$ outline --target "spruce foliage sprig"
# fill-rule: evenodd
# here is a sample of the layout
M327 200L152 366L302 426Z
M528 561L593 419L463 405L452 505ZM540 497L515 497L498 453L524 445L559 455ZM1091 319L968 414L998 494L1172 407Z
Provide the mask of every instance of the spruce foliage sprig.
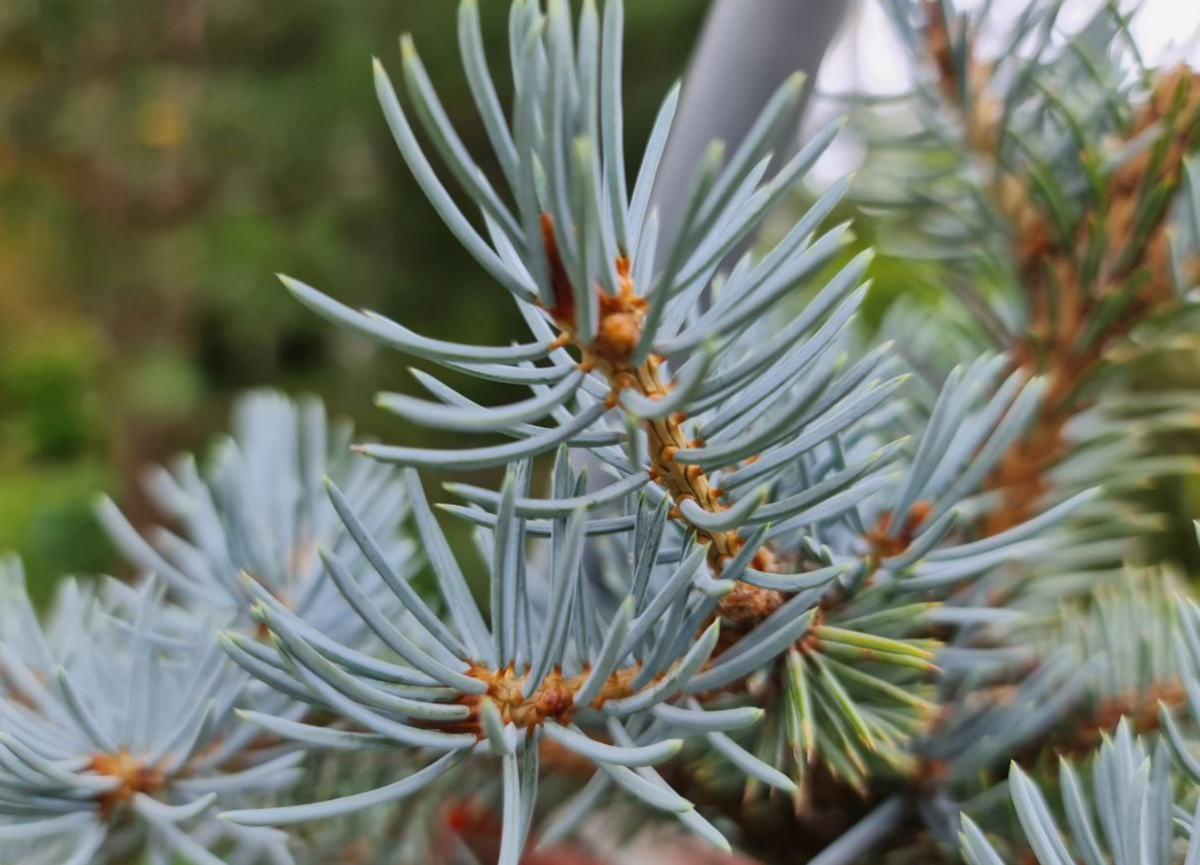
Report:
M1084 752L1082 761L1067 754L1059 757L1052 768L1012 761L1006 787L1016 821L1015 830L1002 835L993 814L990 833L968 815L962 821L961 841L964 858L972 865L999 865L1029 851L1042 865L1058 865L1081 861L1091 865L1192 862L1196 857L1200 812L1194 808L1200 768L1194 757L1196 721L1200 716L1200 611L1190 599L1177 598L1174 606L1179 628L1164 628L1150 640L1160 644L1163 631L1170 634L1175 656L1168 692L1163 694L1156 713L1146 706L1120 720L1111 731L1101 733L1100 747L1093 753ZM1134 672L1133 687L1144 692L1153 675L1128 669L1129 660L1163 664L1163 659L1150 659L1157 651L1130 654L1118 645L1106 665L1106 676ZM1111 620L1113 609L1102 614ZM1116 678L1104 683L1115 686Z
M247 572L324 634L359 647L365 630L324 575L318 552L320 546L340 554L361 578L374 573L374 564L360 555L325 493L325 478L334 478L365 514L367 527L377 539L379 560L406 579L420 569L421 559L412 543L397 532L408 508L395 472L366 464L348 452L354 428L346 423L329 423L323 403L312 397L296 403L277 392L263 391L243 395L235 406L231 435L217 442L203 462L188 454L178 458L170 468L156 467L145 474L145 486L163 521L182 530L158 526L138 532L108 497L99 499L96 515L117 549L142 573L156 575L191 609L218 611L237 618L240 631L254 628L248 614L251 597L239 579ZM377 578L366 587L373 594L385 589Z
M18 602L8 618L18 638L7 637L0 654L0 850L17 850L17 861L53 861L75 865L111 860L136 850L163 862L177 856L208 865L222 861L216 853L228 853L235 861L290 862L286 837L275 831L242 828L217 819L215 804L250 803L295 784L304 754L293 748L261 745L252 726L236 718L235 707L247 697L248 678L224 656L215 633L224 622L163 604L161 584L149 579L137 590L109 582L93 595L70 581L62 588L49 627L40 626L25 602L20 566L10 560L0 573L7 597ZM278 695L262 692L265 703L281 705Z
M837 125L820 132L769 181L770 143L800 93L797 79L786 81L742 144L729 158L715 145L697 172L680 236L659 239L649 196L678 96L669 94L630 194L620 131L621 3L585 4L577 27L565 2L514 2L509 27L516 97L509 126L482 58L477 5L465 0L459 20L466 73L507 186L504 195L490 185L449 124L411 40L402 41L403 72L415 121L480 215L486 234L459 209L420 146L410 115L377 62L376 90L401 154L451 231L518 303L532 338L509 347L480 347L425 338L374 313L354 311L295 279L283 281L313 311L382 344L485 379L530 387L528 400L483 408L427 373L416 376L437 402L385 393L381 406L434 429L501 432L513 442L454 451L376 444L356 448L377 461L405 466L409 498L449 618L439 621L383 567L381 574L423 629L402 634L333 554L324 556L329 578L395 659L368 665L249 579L255 616L274 637L273 656L242 641L233 654L246 665L269 665L269 681L400 747L442 754L407 780L331 802L228 815L251 824L305 820L412 795L482 748L498 757L503 780L504 862L514 862L529 839L542 738L592 761L600 774L583 801L616 786L722 846L727 842L652 767L674 756L686 736L738 770L753 787L793 796L815 765L864 794L874 776L909 778L921 771L912 747L937 711L928 683L939 644L928 631L999 620L984 606L929 614L972 580L1043 549L1042 534L1095 500L1089 491L991 538L973 539L958 528L959 507L987 507L971 496L1035 416L1043 387L988 353L956 370L924 413L909 397L888 346L863 347L849 326L866 293L867 254L828 269L846 242L848 227L821 228L849 186L838 182L769 251L744 255L724 277L720 266L804 175L833 139ZM425 499L416 470L476 470L507 465L500 491L457 483L448 487L469 504L446 509L478 527L490 578L488 604L479 609ZM330 485L334 505L369 561L373 542L361 515ZM532 494L532 459L558 451L548 498ZM805 284L815 285L814 300L796 317L784 317L781 304ZM580 450L612 480L594 492L577 461ZM758 696L770 716L757 737L739 733L763 714L739 694ZM326 732L293 725L290 736L314 746Z

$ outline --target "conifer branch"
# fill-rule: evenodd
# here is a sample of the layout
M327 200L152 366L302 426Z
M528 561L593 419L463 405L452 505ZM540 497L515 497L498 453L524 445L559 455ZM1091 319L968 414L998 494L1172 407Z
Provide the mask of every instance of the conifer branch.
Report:
M1072 108L1035 72L1000 68L1001 61L985 63L976 58L976 33L965 16L949 20L944 3L924 0L927 48L945 102L960 114L964 145L992 179L987 189L993 206L1009 227L1015 276L1028 301L1029 319L1026 331L1007 345L1015 367L1046 377L1048 385L1041 412L1028 432L1012 445L988 480L988 487L1003 495L1008 505L990 514L986 529L994 534L1031 518L1035 504L1053 487L1048 474L1068 450L1063 431L1071 419L1089 406L1085 392L1113 347L1147 318L1170 307L1177 299L1176 276L1170 241L1170 202L1182 185L1187 160L1200 134L1200 76L1184 64L1156 75L1150 92L1130 95L1144 103L1116 130L1117 140L1104 148L1086 137ZM1048 177L1036 153L1011 154L1006 148L1014 141L1013 117L1021 100L1036 103L1075 127L1079 165L1090 183L1074 213L1065 212L1059 182ZM1047 35L1055 26L1058 9L1049 9L1037 27ZM1001 72L1017 79L997 85Z

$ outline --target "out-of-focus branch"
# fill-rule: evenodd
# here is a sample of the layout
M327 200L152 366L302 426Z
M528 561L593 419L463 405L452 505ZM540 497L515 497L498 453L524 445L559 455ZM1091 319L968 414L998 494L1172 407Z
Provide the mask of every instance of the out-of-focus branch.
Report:
M1048 388L1043 409L1030 431L1013 445L987 484L1004 495L1007 505L990 515L985 529L995 534L1029 519L1048 486L1046 474L1064 454L1063 431L1068 421L1084 407L1078 398L1081 389L1102 366L1109 349L1149 315L1170 303L1174 295L1168 231L1169 203L1182 180L1186 155L1196 142L1200 116L1200 75L1183 66L1158 75L1152 92L1117 144L1118 153L1160 130L1158 138L1104 179L1100 194L1071 237L1060 236L1030 178L1002 169L992 171L993 181L989 190L995 209L1009 225L1016 273L1027 296L1029 327L1010 347L1016 366L1047 378ZM938 3L926 0L928 50L948 104L958 106L964 130L964 144L989 167L995 170L1004 133L1005 106L987 91L995 68L972 57L965 65L967 81L960 80L951 45L962 36L952 33Z

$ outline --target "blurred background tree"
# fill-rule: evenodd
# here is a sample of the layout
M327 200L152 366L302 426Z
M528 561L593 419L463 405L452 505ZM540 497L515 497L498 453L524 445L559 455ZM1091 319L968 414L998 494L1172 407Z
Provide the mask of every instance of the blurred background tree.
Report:
M226 424L229 400L240 390L262 384L322 393L331 408L392 439L418 440L419 431L392 429L369 402L378 389L409 387L394 354L375 352L307 314L271 276L279 268L330 288L349 303L376 308L426 333L495 343L514 331L514 308L459 249L403 167L376 107L367 68L370 55L392 60L400 33L414 31L457 128L484 135L472 109L443 3L359 0L350 6L321 0L6 0L0 6L0 547L22 553L35 584L45 585L51 575L108 569L111 555L90 517L93 493L105 489L138 513L144 508L137 483L140 467L201 443ZM641 0L629 6L627 51L638 65L626 84L630 148L644 141L661 93L682 73L708 0ZM506 53L506 3L483 4L488 51L498 61ZM478 154L489 151L482 141L466 141Z

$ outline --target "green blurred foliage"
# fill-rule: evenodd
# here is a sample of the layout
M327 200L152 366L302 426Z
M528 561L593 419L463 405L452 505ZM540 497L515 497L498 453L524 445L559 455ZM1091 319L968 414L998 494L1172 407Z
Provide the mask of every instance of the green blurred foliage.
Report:
M89 332L66 328L53 338L5 340L0 346L0 425L0 493L0 549L12 548L24 551L29 572L38 575L97 569L107 563L108 548L91 516L89 504L95 489L110 485L112 474L102 457L104 420L100 402L91 390L91 373L99 360L99 348ZM45 593L47 582L37 581L39 599Z
M136 483L140 466L201 445L226 425L229 401L239 390L258 385L314 390L375 435L416 441L424 434L389 421L371 405L377 389L414 391L401 357L380 353L318 320L293 302L271 274L286 270L352 304L373 307L424 333L483 343L507 343L518 330L516 310L455 243L407 173L377 108L368 70L372 54L398 73L398 36L411 30L452 118L481 159L489 150L458 63L454 3L366 0L341 5L324 0L6 0L0 6L0 545L22 553L34 578L109 567L109 553L88 516L93 489L111 491L139 517L147 514ZM662 95L683 70L706 0L639 0L628 5L627 133L635 157ZM483 0L487 49L502 92L509 89L505 1Z

